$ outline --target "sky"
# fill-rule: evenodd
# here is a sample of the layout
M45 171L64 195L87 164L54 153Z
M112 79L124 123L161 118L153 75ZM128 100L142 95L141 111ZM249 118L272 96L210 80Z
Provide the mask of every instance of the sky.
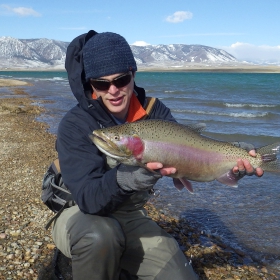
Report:
M129 44L143 45L148 44L154 45L163 44L199 44L226 50L240 60L255 61L267 60L280 62L280 0L166 0L135 0L125 1L113 0L109 1L105 0L66 0L53 1L37 0L0 0L0 37L7 36L22 39L46 38L69 42L79 35L87 32L92 29L98 32L104 32L108 31L118 33L125 37Z

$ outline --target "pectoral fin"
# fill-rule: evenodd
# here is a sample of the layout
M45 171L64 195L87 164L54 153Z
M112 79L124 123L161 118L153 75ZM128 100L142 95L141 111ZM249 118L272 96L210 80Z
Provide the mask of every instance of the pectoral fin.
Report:
M231 169L230 171L229 171L218 178L216 178L216 180L223 184L233 187L238 187L238 180L240 179L239 177L234 175Z
M188 191L193 194L193 190L191 182L189 182L186 178L182 177L184 178L173 178L173 182L175 187L179 190L181 191L184 187L187 188Z

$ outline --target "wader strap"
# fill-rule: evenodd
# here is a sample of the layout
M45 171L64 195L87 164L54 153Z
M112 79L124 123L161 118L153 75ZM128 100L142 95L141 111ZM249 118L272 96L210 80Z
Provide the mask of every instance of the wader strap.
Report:
M55 246L54 252L53 263L54 273L57 278L57 279L62 280L64 279L62 275L58 266L58 260L61 253L59 249L56 247Z
M151 112L156 101L156 98L152 97L147 97L147 103L144 109L145 109L146 112L148 116L149 116Z
M56 213L49 221L46 225L45 228L47 230L55 219L59 217L63 211L65 209L75 205L75 202L72 200L68 201L67 201L59 211L59 212Z
M55 172L55 174L61 173L61 171L59 161L60 160L56 159L52 162L52 167Z

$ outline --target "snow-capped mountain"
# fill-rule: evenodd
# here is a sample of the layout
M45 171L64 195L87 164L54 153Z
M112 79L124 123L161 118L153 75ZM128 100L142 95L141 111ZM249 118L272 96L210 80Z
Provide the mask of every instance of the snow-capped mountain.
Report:
M233 56L226 52L226 51L206 46L198 45L170 44L172 45L158 45L136 46L132 45L131 48L134 54L138 64L152 63L163 62L172 62L177 64L184 63L220 63L227 62L225 63L234 62L238 62Z
M60 68L64 68L65 55L67 47L70 44L65 42L47 39L17 39L10 37L0 37L0 68L53 68L55 67Z
M154 45L140 46L130 45L139 68L151 67L155 68L162 67L182 67L189 64L193 64L210 65L238 63L238 60L230 54L223 50L206 46L198 45L171 44L173 45ZM10 37L0 37L0 68L22 68L49 68L64 69L64 65L66 50L69 43L50 39L18 39Z

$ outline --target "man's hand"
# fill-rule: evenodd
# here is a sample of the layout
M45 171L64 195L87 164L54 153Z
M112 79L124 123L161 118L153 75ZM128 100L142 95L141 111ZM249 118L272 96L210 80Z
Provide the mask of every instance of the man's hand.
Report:
M124 190L129 191L144 191L152 189L153 187L156 183L162 176L160 172L155 172L146 168L138 166L134 166L122 164L118 164L120 165L117 168L117 182L120 187Z
M163 164L158 162L150 162L146 164L147 168L151 169L152 170L158 170L161 174L163 176L167 176L173 174L177 173L176 172L176 168L173 167L163 168Z
M250 176L255 175L259 177L261 177L264 173L264 171L260 168L256 168L255 170L248 160L244 159L245 160L239 159L238 158L237 165L232 170L232 172L236 175L241 177L241 178L246 175ZM252 150L248 152L253 157L257 156L256 155L256 151L254 150Z

